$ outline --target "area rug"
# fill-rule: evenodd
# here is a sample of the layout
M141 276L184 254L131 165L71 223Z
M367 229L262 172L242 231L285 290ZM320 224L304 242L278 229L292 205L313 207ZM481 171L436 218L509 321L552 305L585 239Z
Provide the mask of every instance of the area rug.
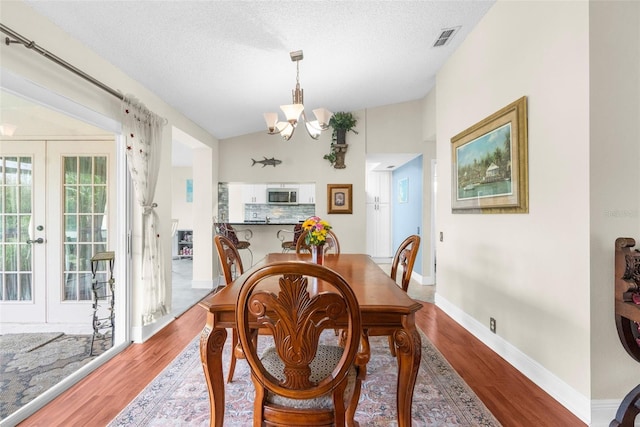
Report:
M196 337L176 359L162 372L111 422L108 426L209 426L209 399L199 354L199 337ZM459 376L424 334L420 332L422 340L422 358L415 388L412 409L413 426L476 426L497 427L501 425L474 393ZM395 397L396 393L397 366L395 358L390 355L386 337L371 337L371 358L367 368L367 377L363 384L356 417L361 426L397 426ZM244 427L252 425L254 388L250 378L249 368L245 360L238 360L233 382L226 385L226 395L225 426ZM223 366L229 366L229 338L224 349ZM267 335L259 339L271 339Z
M53 332L51 333L35 333L13 334L6 334L0 335L0 354L4 355L6 354L25 353L47 344L49 342L63 335L63 332Z
M91 335L67 335L60 333L44 333L42 334L8 334L0 336L0 344L2 348L0 355L0 420L5 418L80 368L111 347L111 339L95 339L93 356L89 356L89 348L91 341Z

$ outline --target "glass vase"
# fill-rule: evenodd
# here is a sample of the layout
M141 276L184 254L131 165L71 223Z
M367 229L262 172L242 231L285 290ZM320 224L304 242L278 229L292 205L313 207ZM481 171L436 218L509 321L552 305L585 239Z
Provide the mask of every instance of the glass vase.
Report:
M312 262L321 265L323 264L324 252L324 247L321 245L311 245L311 256Z

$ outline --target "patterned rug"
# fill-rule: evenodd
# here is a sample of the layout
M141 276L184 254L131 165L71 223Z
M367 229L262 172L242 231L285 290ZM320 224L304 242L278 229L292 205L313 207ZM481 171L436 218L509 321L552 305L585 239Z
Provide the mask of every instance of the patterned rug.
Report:
M197 336L178 357L161 373L110 423L109 427L126 426L209 426L209 401L198 349L199 341ZM449 364L424 334L420 331L422 340L422 359L415 387L412 410L413 426L476 426L497 427L501 425ZM386 337L371 337L371 358L367 368L367 377L363 384L356 417L361 426L397 426L395 398L396 393L397 363L390 354ZM226 385L226 399L225 426L244 427L252 425L253 388L249 368L245 360L238 360L233 382ZM229 366L229 333L223 356L223 366ZM271 338L261 335L260 340Z
M43 333L41 334L10 334L0 335L0 345L3 349L0 353L0 420L5 418L50 388L111 347L111 339L95 339L93 356L89 356L89 348L91 340L91 335L67 335L60 333Z

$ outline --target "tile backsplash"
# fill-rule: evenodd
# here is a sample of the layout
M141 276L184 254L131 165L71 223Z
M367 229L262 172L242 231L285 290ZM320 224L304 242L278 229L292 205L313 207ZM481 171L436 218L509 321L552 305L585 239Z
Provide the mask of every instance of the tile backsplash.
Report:
M244 220L248 222L253 221L260 221L264 220L268 217L270 223L295 223L302 221L311 216L315 215L315 204L280 205L266 204L244 204Z
M280 205L268 204L244 204L244 221L249 222L265 221L268 216L270 223L285 223L290 224L299 222L311 216L315 215L315 204ZM219 183L218 190L218 222L227 222L229 218L229 193L227 183Z

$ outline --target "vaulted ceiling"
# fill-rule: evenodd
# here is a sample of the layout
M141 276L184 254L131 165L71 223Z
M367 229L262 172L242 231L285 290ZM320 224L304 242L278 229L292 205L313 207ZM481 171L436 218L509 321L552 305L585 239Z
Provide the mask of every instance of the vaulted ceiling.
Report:
M291 103L291 92L296 82L296 65L289 57L290 51L303 50L304 58L300 63L300 83L304 91L306 110L323 107L333 111L350 111L420 99L434 87L436 73L495 1L181 1L25 0L32 8L156 94L174 108L220 139L264 130L263 112L278 111L280 105ZM457 29L448 43L441 47L433 47L440 34L446 29ZM47 50L47 40L33 40ZM51 52L63 58L66 52Z

